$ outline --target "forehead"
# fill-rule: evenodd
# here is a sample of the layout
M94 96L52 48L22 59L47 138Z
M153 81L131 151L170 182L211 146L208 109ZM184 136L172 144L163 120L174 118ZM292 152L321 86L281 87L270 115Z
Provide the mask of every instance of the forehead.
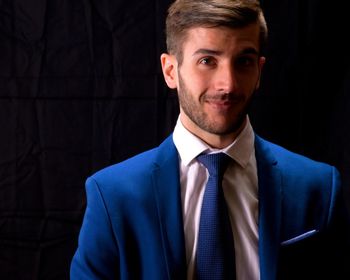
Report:
M259 46L260 30L258 24L252 24L245 27L240 28L220 27L194 27L189 29L184 39L183 46L183 50L184 54L189 54L199 49L205 49L214 50L222 52L234 52L241 51L247 48L254 48L259 53Z

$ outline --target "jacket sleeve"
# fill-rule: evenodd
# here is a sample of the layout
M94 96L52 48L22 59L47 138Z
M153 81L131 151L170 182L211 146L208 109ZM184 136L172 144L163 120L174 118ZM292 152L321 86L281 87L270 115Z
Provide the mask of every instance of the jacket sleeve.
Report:
M118 279L119 261L117 247L117 243L114 236L107 208L106 208L103 197L97 182L93 178L89 178L86 183L87 206L79 236L77 252L76 251L71 264L70 273L70 280L99 279Z
M342 279L350 277L350 265L349 267L350 259L350 218L344 195L346 190L341 184L339 174L337 170L333 168L334 179L333 180L333 192L331 198L330 209L328 219L328 232L330 241L328 245L332 251L328 258L332 264L333 262L334 272L337 276L332 279Z

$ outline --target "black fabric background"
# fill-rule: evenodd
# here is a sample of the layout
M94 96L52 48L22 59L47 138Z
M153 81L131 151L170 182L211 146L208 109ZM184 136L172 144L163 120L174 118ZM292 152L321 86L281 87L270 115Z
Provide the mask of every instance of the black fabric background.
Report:
M69 265L77 245L77 239L85 207L84 180L95 171L159 144L173 129L178 113L176 94L165 87L158 58L164 49L164 15L170 0L0 0L0 279L69 279ZM346 187L350 182L350 132L350 64L348 36L349 23L346 1L337 3L337 7L324 0L262 0L270 30L270 42L260 91L253 105L251 119L257 133L270 140L309 157L333 164L340 169ZM350 197L348 190L345 194L348 201Z

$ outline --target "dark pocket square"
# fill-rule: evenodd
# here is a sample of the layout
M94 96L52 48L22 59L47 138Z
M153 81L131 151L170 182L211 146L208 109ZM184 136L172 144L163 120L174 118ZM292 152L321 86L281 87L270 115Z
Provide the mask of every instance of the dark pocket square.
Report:
M282 246L286 246L300 241L310 237L318 233L318 230L311 230L302 234L292 238L284 241L282 242L281 243Z

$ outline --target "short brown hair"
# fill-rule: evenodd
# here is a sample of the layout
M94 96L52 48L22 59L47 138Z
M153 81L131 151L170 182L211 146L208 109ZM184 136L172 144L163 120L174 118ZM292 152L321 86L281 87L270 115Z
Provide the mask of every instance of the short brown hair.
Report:
M265 48L267 37L267 28L264 16L258 0L177 0L169 7L166 22L166 40L168 52L175 55L181 64L182 58L182 45L186 38L187 30L193 27L213 27L224 26L234 28L244 27L250 24L258 22L260 26L260 53L262 53Z

